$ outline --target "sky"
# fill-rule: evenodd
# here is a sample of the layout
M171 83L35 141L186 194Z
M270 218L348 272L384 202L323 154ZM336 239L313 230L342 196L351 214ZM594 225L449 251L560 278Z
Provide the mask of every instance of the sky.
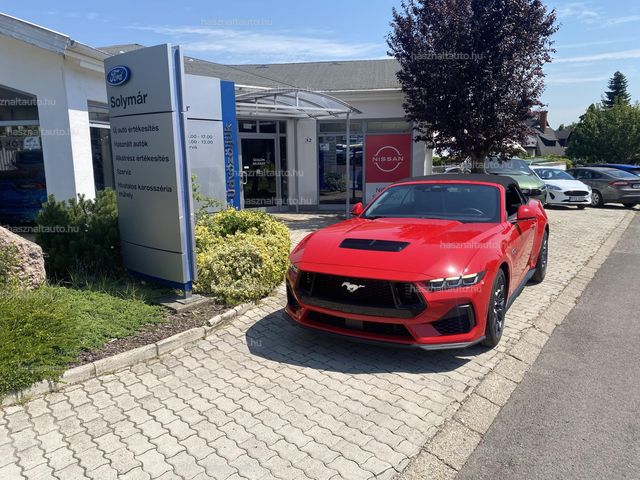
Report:
M229 64L386 58L387 53L386 36L390 30L391 8L400 4L400 0L193 0L172 1L110 0L106 2L29 0L3 0L0 11L68 35L73 39L94 47L131 43L137 43L147 46L163 43L181 44L188 56ZM640 101L640 3L636 0L589 0L581 1L543 0L549 9L556 9L560 28L554 37L556 52L552 63L545 67L547 89L542 97L552 127L576 121L590 104L599 101L607 86L608 80L617 69L627 76L633 101Z

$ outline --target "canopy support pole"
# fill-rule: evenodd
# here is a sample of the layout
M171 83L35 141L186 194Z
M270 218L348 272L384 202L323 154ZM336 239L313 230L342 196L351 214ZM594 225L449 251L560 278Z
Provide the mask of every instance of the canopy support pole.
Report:
M350 113L347 113L346 116L346 218L348 219L350 216L350 194L351 190L350 159L350 151L351 153L350 144Z

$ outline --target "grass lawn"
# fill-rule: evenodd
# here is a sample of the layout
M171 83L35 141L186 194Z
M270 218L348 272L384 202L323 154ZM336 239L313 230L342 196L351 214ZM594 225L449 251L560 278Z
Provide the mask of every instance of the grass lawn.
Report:
M34 291L0 291L0 397L12 391L23 389L41 380L56 380L77 357L78 353L84 349L90 350L98 348L111 339L125 337L133 334L144 324L161 322L166 314L162 307L146 304L149 293L130 286L84 284L73 288L62 286L44 286Z

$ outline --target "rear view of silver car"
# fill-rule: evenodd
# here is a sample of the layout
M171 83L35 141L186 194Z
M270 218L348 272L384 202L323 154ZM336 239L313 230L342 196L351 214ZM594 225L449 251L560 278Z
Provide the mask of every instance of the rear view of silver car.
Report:
M622 203L626 208L631 208L640 203L640 177L624 171L612 168L590 167L579 167L568 171L573 177L590 186L592 190L591 197L591 206L598 207L608 203Z

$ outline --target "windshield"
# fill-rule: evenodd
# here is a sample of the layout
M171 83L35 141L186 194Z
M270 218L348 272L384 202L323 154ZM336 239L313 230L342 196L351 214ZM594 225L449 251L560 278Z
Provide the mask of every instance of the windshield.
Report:
M535 173L543 180L574 180L574 178L563 170L557 169L547 168L542 169L534 169Z
M485 160L485 171L490 174L507 175L510 173L521 175L529 175L533 174L526 162L520 159L514 158L502 161L496 158L492 158Z
M499 188L492 186L471 184L445 183L425 183L394 186L383 192L371 205L362 217L367 219L386 218L423 218L453 220L465 223L500 223L500 211Z

